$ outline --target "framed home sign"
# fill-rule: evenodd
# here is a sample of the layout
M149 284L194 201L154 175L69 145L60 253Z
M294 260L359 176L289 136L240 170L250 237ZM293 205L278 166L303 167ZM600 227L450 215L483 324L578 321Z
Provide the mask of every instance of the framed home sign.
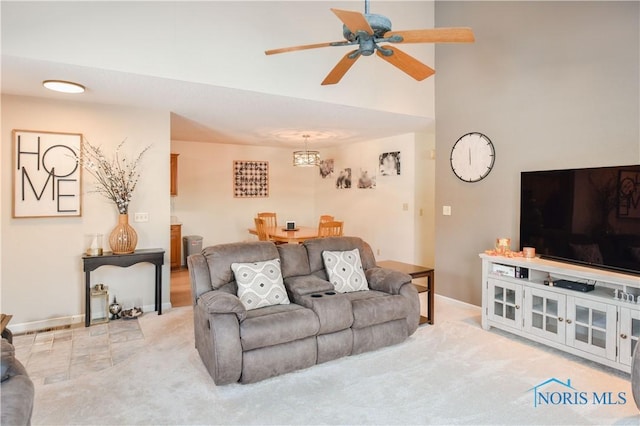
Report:
M269 196L269 163L266 161L234 161L233 168L234 177L233 179L234 185L233 189L235 198L257 198Z
M13 130L13 146L12 167L13 185L12 214L14 218L58 217L81 216L81 168L76 159L80 154L82 134L19 130Z

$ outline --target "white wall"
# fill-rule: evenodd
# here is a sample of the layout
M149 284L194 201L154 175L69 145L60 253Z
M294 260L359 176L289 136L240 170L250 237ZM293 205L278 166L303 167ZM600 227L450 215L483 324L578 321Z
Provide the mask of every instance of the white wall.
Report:
M415 225L416 219L414 213L419 208L430 208L430 206L416 205L415 183L416 179L416 138L414 134L406 134L395 137L376 140L335 148L322 153L324 158L334 158L336 174L341 170L350 167L352 171L352 189L335 189L335 177L328 179L318 179L317 190L316 215L331 214L338 220L344 221L344 235L360 236L371 245L378 260L388 259L416 263L414 242L416 238ZM379 155L383 153L401 151L401 176L377 176L376 189L358 189L357 184L361 169L369 170L370 174L377 172ZM407 210L402 209L407 203Z
M416 85L415 81L375 55L360 58L338 86L320 86L321 82L333 67L352 47L330 47L266 56L264 50L291 46L343 40L341 23L329 8L363 11L364 1L175 1L69 2L59 1L37 2L2 2L2 51L6 55L113 70L341 104L419 116L433 117L433 78ZM395 30L433 27L433 1L378 1L371 2L371 12L384 15L391 19ZM434 46L429 44L403 45L403 50L429 65L433 64Z
M415 165L416 174L415 183L415 207L414 211L415 221L415 239L414 243L415 249L414 261L419 265L434 267L435 263L435 217L436 211L435 204L436 172L435 149L435 126L433 126L428 133L416 134Z
M203 246L255 239L248 234L248 228L253 226L253 219L258 212L272 211L277 213L278 223L284 225L285 220L294 220L303 225L316 224L318 220L315 216L314 182L318 172L317 168L298 168L292 166L292 149L178 141L171 141L171 151L178 154L178 195L172 198L172 213L182 225L182 235L199 235L203 237ZM246 160L269 161L269 198L233 198L233 160Z
M473 26L477 43L454 50L437 47L436 108L437 165L436 180L436 278L439 293L475 304L481 304L481 264L477 254L493 246L496 237L512 237L512 249L519 249L520 175L521 171L630 164L640 162L639 24L640 6L637 2L437 2L436 7L436 26L465 25ZM485 180L472 184L461 182L452 173L449 164L450 151L457 138L470 131L481 131L490 137L496 148L495 168ZM442 216L439 212L444 204L452 207L452 216Z
M172 214L183 224L182 235L202 235L204 246L215 244L256 239L246 232L258 211L276 211L280 224L289 219L304 225L316 226L320 215L329 213L345 223L344 234L361 237L371 244L377 258L429 264L433 262L433 228L434 160L424 160L433 145L433 136L407 134L396 137L376 140L321 151L323 159L334 159L336 172L330 178L322 179L317 168L296 168L291 165L292 150L288 149L178 141L171 141L172 152L179 153L178 178L178 196L172 198ZM232 197L232 162L239 159L270 161L270 194L269 198L239 199ZM401 176L377 177L377 189L357 189L357 183L362 167L376 175L380 153L401 151ZM336 179L339 169L352 168L352 189L336 189Z
M83 173L82 216L70 218L47 218L13 219L11 213L12 179L11 175L12 129L18 129L81 133L92 144L102 146L108 154L123 140L127 139L122 152L136 154L149 143L153 146L144 156L140 167L141 175L129 212L149 212L149 223L132 223L138 234L138 248L162 248L169 251L169 148L170 144L169 113L121 107L3 95L2 100L2 117L1 194L2 198L1 241L1 308L3 313L13 314L12 328L14 332L82 320L84 311L84 278L81 257L85 248L84 235L90 233L101 233L105 235L104 249L108 250L107 236L117 223L117 211L113 203L90 191L94 188L89 173ZM154 302L154 270L151 264L141 264L127 268L102 267L92 273L92 283L102 282L110 287L111 298L115 294L121 302L136 302L152 309ZM163 302L168 307L169 301L169 270L167 253L163 270Z

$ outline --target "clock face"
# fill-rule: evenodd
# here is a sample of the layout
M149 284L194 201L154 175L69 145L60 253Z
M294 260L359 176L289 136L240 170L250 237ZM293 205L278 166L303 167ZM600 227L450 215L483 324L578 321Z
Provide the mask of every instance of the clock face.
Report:
M481 180L489 174L493 167L495 159L495 152L493 144L488 137L480 133L473 132L464 135L460 137L453 147L451 153L450 161L453 172L460 179L466 182L476 182Z

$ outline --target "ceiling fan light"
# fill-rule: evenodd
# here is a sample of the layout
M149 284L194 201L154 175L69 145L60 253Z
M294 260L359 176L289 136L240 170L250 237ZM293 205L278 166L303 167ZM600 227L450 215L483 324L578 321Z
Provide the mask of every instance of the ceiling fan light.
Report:
M43 86L48 89L54 91L65 93L76 94L85 92L85 87L82 85L77 83L61 80L43 80Z
M308 167L319 166L320 162L320 153L317 151L308 151L293 151L293 165L297 167Z

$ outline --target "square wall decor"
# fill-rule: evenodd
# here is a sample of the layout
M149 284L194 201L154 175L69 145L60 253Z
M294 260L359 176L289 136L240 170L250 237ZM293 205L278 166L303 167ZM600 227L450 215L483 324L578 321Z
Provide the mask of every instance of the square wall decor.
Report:
M38 131L13 130L13 142L12 171L13 183L12 214L14 218L58 217L81 216L81 181L82 171L76 159L80 156L81 134Z
M266 161L234 161L233 174L234 172L234 185L233 189L235 198L260 198L269 196L269 163Z

